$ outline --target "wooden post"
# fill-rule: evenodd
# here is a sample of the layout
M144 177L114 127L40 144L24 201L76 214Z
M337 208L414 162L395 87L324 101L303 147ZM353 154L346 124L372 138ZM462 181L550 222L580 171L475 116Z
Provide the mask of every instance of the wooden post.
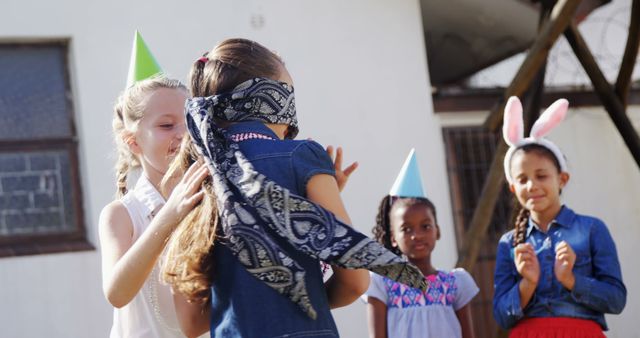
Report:
M575 54L591 80L595 90L608 113L621 135L637 164L640 168L640 139L625 111L625 107L615 92L613 87L606 79L589 49L586 43L575 25L571 25L564 33Z
M615 92L626 109L628 97L630 88L631 78L640 46L640 0L633 0L631 12L631 16L629 26L629 30L624 55L615 85Z
M502 113L507 99L511 96L521 96L529 87L532 80L542 64L544 63L551 48L559 36L566 28L570 23L581 0L559 0L554 7L548 21L544 23L535 41L516 75L509 86L506 90L502 101L493 108L484 125L488 130L493 131L497 130L502 122Z

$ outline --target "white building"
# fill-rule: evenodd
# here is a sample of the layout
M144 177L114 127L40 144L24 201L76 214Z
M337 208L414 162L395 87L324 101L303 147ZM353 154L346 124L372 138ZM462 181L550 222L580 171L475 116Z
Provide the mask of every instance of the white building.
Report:
M295 82L302 138L311 137L323 144L343 145L347 159L361 162L344 193L345 204L357 228L370 235L379 201L390 187L410 147L416 148L427 192L437 206L442 235L434 255L437 266L451 269L457 260L456 237L442 127L479 124L486 112L434 113L419 0L379 0L323 1L259 0L169 2L165 1L66 1L4 0L0 8L0 48L19 48L26 43L56 41L67 47L71 110L76 130L68 130L70 142L77 139L81 215L88 242L97 249L50 254L17 255L0 234L0 325L0 337L103 337L108 334L113 312L102 294L97 222L100 210L114 197L115 185L112 168L115 161L111 132L112 105L125 84L132 36L139 29L163 68L172 76L184 80L192 61L226 37L244 37L257 40L282 55ZM616 242L628 291L627 307L621 315L608 317L610 337L640 337L632 319L640 317L640 295L634 286L640 285L640 268L634 263L636 242L640 239L640 172L601 106L573 109L564 125L551 136L564 149L575 170L564 199L577 211L601 217L609 226ZM342 337L366 337L365 305L359 302L333 312ZM15 118L4 114L10 102L2 93L22 93L22 87L2 81L4 59L0 55L0 124L15 123ZM27 152L0 134L0 180L7 169L1 167L2 154ZM495 69L495 74L509 79L514 66ZM41 177L35 189L47 190L51 183ZM640 124L640 109L632 107L629 115ZM26 61L23 66L41 67L37 61ZM9 201L2 201L2 210L8 210ZM612 34L613 40L627 37ZM618 1L628 8L630 1Z

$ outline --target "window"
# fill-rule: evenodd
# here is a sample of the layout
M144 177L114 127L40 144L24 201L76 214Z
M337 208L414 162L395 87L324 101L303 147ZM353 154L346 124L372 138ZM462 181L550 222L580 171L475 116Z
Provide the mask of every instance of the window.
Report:
M94 249L86 240L85 235L77 152L78 145L73 118L73 108L68 69L68 40L27 43L0 43L0 257Z
M465 234L468 229L470 221L478 200L495 151L499 135L488 132L480 126L462 127L443 128L443 134L446 148L447 168L451 192L457 243L458 248L462 248ZM478 337L492 337L496 335L498 327L493 317L492 309L493 291L493 277L497 244L503 233L512 228L511 216L512 198L505 183L504 188L500 195L476 265L471 273L481 290L471 303L475 332Z

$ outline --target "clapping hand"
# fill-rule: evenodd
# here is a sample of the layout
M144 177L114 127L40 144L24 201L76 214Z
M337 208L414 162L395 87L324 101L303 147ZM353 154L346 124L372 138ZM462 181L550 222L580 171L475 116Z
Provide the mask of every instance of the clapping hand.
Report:
M561 241L555 248L556 253L554 267L554 272L557 279L565 288L572 290L574 286L575 282L575 277L573 273L573 269L576 259L576 255L570 245L565 241Z
M538 259L534 249L532 245L528 243L523 243L516 246L514 250L514 261L518 272L523 278L525 280L532 285L537 285L539 280L540 274L540 268Z

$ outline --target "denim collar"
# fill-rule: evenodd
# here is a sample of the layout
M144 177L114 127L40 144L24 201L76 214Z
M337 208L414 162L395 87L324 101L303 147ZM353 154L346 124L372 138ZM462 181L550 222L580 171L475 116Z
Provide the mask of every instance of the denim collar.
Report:
M555 219L550 222L550 224L556 224L567 228L571 227L572 224L575 217L575 213L569 208L565 204L561 208L560 212L556 215ZM529 217L527 230L526 235L528 238L530 234L534 228L539 231L542 232L539 228L537 224L533 221L531 217Z
M241 133L245 133L250 132L258 133L275 138L277 141L279 138L273 130L266 126L263 122L255 121L247 121L243 122L235 123L226 128L227 134L230 135Z

